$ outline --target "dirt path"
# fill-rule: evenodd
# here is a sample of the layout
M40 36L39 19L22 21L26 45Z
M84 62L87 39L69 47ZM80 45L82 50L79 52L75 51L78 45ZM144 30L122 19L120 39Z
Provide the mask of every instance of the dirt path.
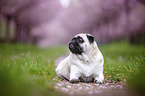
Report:
M98 85L100 84L95 84L94 82L88 83L82 83L80 82L76 84L73 84L65 80L61 81L58 82L60 83L56 83L55 87L54 87L56 91L62 92L63 93L67 95L76 96L89 96L87 95L92 96L132 96L132 94L131 94L127 91L127 87L125 86L128 86L124 83L120 82L106 83L102 84ZM66 57L66 55L65 55L63 56L62 56L56 60L55 64L57 67L57 65L60 61Z
M56 91L62 92L68 94L68 95L83 96L89 96L87 95L92 96L96 95L99 96L113 96L111 95L116 96L128 96L127 93L126 89L120 84L119 83L117 84L110 83L102 84L98 85L100 84L90 83L81 83L81 82L76 84L68 83L70 82L63 80L65 81L61 81L58 83L56 83L55 87L54 87Z

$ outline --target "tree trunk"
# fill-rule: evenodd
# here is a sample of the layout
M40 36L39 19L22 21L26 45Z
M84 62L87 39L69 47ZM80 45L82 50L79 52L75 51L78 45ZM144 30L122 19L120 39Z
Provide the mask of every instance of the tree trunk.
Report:
M8 42L9 44L10 40L10 26L11 20L11 16L6 16L6 42Z
M20 35L21 30L20 26L21 28L20 22L19 24L16 20L16 31L15 38L16 42L20 42L20 36L21 34Z
M2 29L2 22L1 24L2 20L1 13L0 15L0 42L1 40Z
M28 43L27 42L27 31L28 31L24 25L16 21L16 34L15 38L16 42Z
M27 30L24 31L26 32L25 35L26 33L25 37L25 41L28 43L30 43L31 39L30 41L31 37L29 33L30 33L30 29L27 25Z
M26 29L24 25L21 25L21 30L20 34L21 32L20 38L20 42L25 43L26 43L26 39L25 41L26 37Z
M129 31L130 27L130 15L129 17L130 13L130 5L129 7L130 0L126 0L125 3L125 8L126 20L126 30Z

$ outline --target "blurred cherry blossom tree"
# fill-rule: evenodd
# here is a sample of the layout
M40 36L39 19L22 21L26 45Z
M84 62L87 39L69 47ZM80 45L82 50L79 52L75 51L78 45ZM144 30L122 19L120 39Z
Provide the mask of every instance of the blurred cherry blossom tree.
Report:
M145 27L144 29L145 23L145 4L144 0L88 0L9 0L0 0L0 17L4 17L4 21L6 22L6 39L8 43L10 40L10 26L12 21L16 28L15 33L15 41L19 42L28 43L35 43L42 47L46 47L52 45L63 44L67 44L71 40L72 36L78 33L90 33L94 35L98 43L107 43L111 42L115 40L120 40L124 39L128 40L132 43L145 43Z

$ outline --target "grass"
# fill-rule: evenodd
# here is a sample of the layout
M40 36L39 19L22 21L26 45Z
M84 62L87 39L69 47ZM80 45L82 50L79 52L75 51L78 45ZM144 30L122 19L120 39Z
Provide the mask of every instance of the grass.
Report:
M121 43L114 43L106 45L100 46L100 48L104 56L105 61L104 68L104 74L106 79L108 79L104 81L107 82L110 80L112 81L110 82L120 82L120 81L127 84L129 88L130 88L135 91L141 94L145 94L145 76L144 78L145 70L145 46L141 45L133 45L126 43L128 42L124 43L123 42Z
M6 96L19 95L23 93L25 96L38 94L50 96L58 96L59 93L56 93L53 89L54 84L59 81L57 80L59 79L54 79L52 78L56 78L55 69L54 63L56 58L68 52L68 50L65 46L61 46L51 47L46 49L42 49L38 48L37 47L32 45L12 44L0 44L0 96ZM127 44L129 43L124 42L122 43L113 43L106 45L100 45L99 47L100 49L103 54L105 62L104 67L104 74L106 79L107 77L107 80L111 80L111 82L116 81L120 81L125 82L124 79L127 79L128 82L131 81L134 83L135 81L130 80L131 77L138 78L135 74L140 74L140 71L143 66L145 62L145 46L133 45ZM132 82L131 85L133 85ZM104 81L107 82L109 81Z
M104 73L106 77L107 75L108 80L117 81L123 81L124 79L128 79L128 77L129 77L131 73L135 73L138 72L139 68L139 66L143 65L145 62L140 62L143 61L145 58L145 46L133 45L131 45L127 43L111 43L113 44L103 45L105 46L100 46L100 48L104 56L105 61L104 68Z
M63 46L53 47L46 49L40 49L35 46L30 45L12 44L0 44L0 87L1 87L0 92L1 93L0 96L10 96L7 94L14 94L14 95L19 92L19 93L23 93L27 92L25 96L27 96L28 95L30 90L35 91L34 94L38 92L38 90L44 92L40 92L47 95L52 95L52 94L57 96L58 95L54 92L53 91L53 87L54 83L58 80L54 80L52 79L56 77L55 73L55 69L54 62L56 58L65 53L66 53L67 48ZM11 92L9 93L6 92Z

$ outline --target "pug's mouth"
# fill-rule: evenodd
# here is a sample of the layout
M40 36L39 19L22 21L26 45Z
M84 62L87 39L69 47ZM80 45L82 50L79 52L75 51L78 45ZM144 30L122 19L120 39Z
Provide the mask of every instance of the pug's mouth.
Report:
M71 41L69 44L69 49L72 53L81 55L83 51L83 49L82 49L77 41L73 42L75 41Z

